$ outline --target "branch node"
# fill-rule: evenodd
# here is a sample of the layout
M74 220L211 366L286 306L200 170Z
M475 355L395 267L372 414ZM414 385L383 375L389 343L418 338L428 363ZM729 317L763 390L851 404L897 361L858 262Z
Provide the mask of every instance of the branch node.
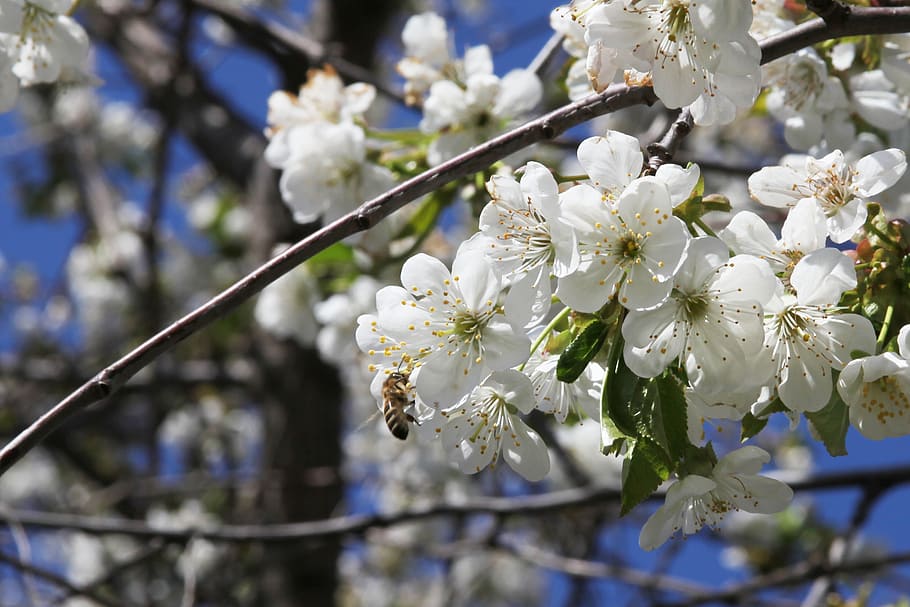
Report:
M553 139L556 135L556 131L550 121L546 121L541 124L541 133L544 138L549 140Z
M823 19L826 25L841 24L846 21L850 14L850 8L836 0L806 0L806 7Z
M359 212L355 217L355 222L357 226L360 231L366 231L372 227L372 222L369 214L364 212Z

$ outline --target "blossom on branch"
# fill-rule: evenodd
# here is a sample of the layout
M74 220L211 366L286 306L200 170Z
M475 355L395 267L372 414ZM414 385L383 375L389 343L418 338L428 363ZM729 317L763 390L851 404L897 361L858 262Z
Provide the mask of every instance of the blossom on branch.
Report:
M857 314L842 313L837 305L843 292L856 286L856 276L852 261L836 249L820 249L804 257L794 269L789 281L794 293L780 292L767 303L765 311L765 348L774 370L779 398L789 410L801 412L813 412L822 409L829 401L833 384L831 369L840 370L849 362L852 351L870 352L874 350L876 337L871 322L866 318Z
M853 165L846 164L843 152L836 150L820 159L806 156L802 163L795 159L781 166L766 167L750 176L748 182L750 195L759 203L778 208L794 207L800 200L811 199L817 204L827 219L827 233L835 243L843 243L850 239L863 224L867 216L866 200L884 191L894 185L907 169L906 154L894 147L864 156Z
M446 451L463 472L471 474L479 471L489 465L494 466L501 453L506 462L517 472L528 480L537 481L543 479L549 471L549 456L547 448L540 436L520 419L519 413L528 413L535 406L531 382L524 374L512 370L493 372L457 405L444 410L441 417L447 421L441 431L443 444Z
M899 350L851 360L840 374L837 385L839 393L849 407L851 423L866 437L874 440L910 434L910 324L901 328L897 341Z
M650 517L641 530L639 544L644 550L654 550L678 531L686 536L697 532L704 526L717 527L729 511L740 511L768 514L782 511L792 500L793 492L785 483L757 474L762 465L770 461L770 455L762 449L754 446L746 446L730 453L717 462L709 477L691 474L669 487L665 503Z
M377 292L377 321L371 332L382 336L414 369L410 379L421 399L431 406L446 406L457 401L491 371L507 369L523 361L530 351L530 341L521 328L528 316L530 303L519 298L508 298L503 289L502 278L484 256L477 251L465 250L456 255L451 272L438 260L425 254L418 254L405 262L401 275L402 287L388 286ZM372 357L379 356L361 328L358 332L358 345Z
M682 263L689 238L683 223L673 215L670 193L666 185L656 177L642 177L630 182L614 205L598 190L586 183L574 186L562 195L563 218L576 232L581 263L577 271L559 279L557 296L571 308L584 312L595 312L615 295L623 306L631 310L649 308L660 304L669 296L673 277Z

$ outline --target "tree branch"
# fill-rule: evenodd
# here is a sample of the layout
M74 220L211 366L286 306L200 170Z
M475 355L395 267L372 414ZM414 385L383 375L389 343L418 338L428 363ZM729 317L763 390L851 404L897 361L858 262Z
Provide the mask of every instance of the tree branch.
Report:
M614 85L603 92L567 105L476 147L403 183L307 237L257 269L203 305L166 328L102 371L43 415L7 444L0 453L0 475L78 411L109 396L140 370L176 344L234 309L275 280L318 252L350 235L369 229L382 219L409 202L454 180L483 169L499 159L539 141L550 139L572 127L609 112L640 103L654 103L656 99L651 88ZM828 28L820 18L762 42L763 63L821 40L850 34L873 33L891 33L910 29L910 8L857 8L841 26Z
M505 537L498 540L495 546L528 562L543 568L561 572L576 577L602 579L611 579L627 585L638 587L652 587L689 596L703 595L709 592L707 587L667 575L655 575L651 572L618 565L568 557L544 550L526 542L522 542L512 538Z

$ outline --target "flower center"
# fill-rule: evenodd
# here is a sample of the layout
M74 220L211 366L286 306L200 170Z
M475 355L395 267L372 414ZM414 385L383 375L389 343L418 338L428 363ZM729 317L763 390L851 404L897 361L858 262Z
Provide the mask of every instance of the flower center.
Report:
M704 293L688 294L674 288L670 295L679 301L685 316L690 321L703 318L707 315L709 304L708 298Z
M859 405L869 413L875 416L877 421L883 425L896 418L903 418L905 414L910 415L910 400L894 377L890 376L885 376L873 382L863 383L862 388L862 399Z
M809 177L807 181L814 196L820 203L826 217L831 217L837 214L841 208L853 200L855 196L852 185L852 180L854 173L847 165L829 167L824 173Z
M786 71L784 87L785 104L797 110L801 110L812 102L823 88L823 83L821 79L821 75L812 64L805 62L800 62L795 65L789 66Z

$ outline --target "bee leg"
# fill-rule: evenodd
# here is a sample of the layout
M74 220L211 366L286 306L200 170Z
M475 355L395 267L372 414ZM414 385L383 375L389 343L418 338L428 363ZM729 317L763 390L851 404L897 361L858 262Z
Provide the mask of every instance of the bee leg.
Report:
M408 422L413 423L417 425L422 425L410 414L406 413L405 415L408 421Z

